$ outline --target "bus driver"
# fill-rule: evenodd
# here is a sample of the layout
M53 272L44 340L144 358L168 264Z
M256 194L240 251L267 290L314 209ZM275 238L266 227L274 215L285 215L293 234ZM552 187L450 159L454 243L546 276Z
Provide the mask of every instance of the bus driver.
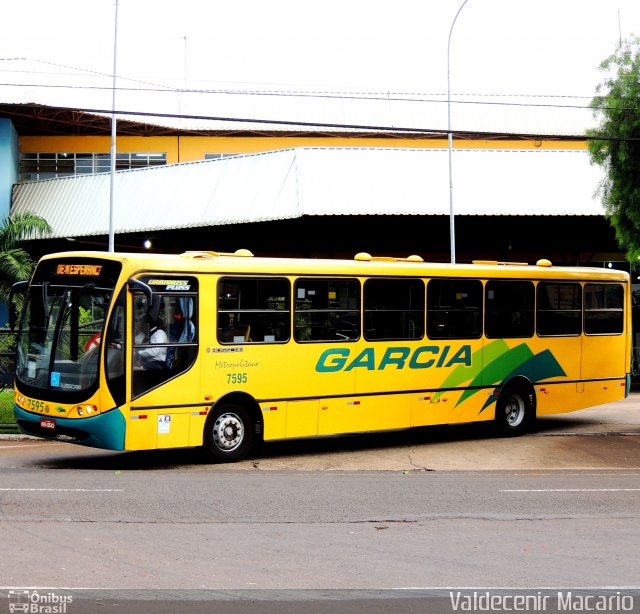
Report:
M159 347L154 347L142 348L138 350L136 365L141 368L147 370L163 369L166 365L167 346L168 338L163 328L164 322L160 318L150 322L149 335L149 344L159 344ZM142 343L145 339L145 332L140 330L136 334L136 343Z

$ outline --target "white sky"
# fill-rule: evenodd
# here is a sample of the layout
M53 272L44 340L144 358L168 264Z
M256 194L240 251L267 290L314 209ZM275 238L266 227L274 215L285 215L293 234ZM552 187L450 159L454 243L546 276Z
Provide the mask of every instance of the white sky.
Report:
M249 89L262 88L447 94L447 38L454 17L463 0L326 0L320 3L294 0L119 0L117 72L121 76L180 87ZM451 85L453 94L581 96L587 103L600 79L597 66L614 51L619 38L640 32L640 0L468 0L454 27L451 51ZM113 62L115 0L14 0L3 3L0 27L0 58L25 57L111 74ZM82 93L75 92L76 106L82 106Z

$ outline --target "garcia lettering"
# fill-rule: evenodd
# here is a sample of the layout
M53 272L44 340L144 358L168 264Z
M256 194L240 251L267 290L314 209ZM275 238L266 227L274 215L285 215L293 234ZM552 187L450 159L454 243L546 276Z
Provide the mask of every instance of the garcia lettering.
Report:
M334 348L326 350L320 355L316 365L316 371L325 373L343 371L350 371L354 369L378 370L393 369L409 369L448 368L457 365L472 366L472 354L470 345L463 345L456 349L449 345L441 346L429 345L427 346L420 346L412 351L410 347L400 346L391 346L386 348L381 356L377 355L374 347L366 348L352 358L351 350L347 348Z

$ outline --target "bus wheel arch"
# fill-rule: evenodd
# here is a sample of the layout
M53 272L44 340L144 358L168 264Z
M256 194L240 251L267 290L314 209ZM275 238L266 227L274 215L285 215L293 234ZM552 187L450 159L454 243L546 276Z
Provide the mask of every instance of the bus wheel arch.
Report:
M216 462L235 462L241 460L262 443L263 424L260 408L254 399L249 395L242 393L231 393L219 399L211 408L206 419L203 436L203 449L210 460Z
M535 419L536 413L536 399L534 386L529 379L518 375L502 385L499 397L496 403L495 424L498 433L503 436L514 436L521 435L529 429Z

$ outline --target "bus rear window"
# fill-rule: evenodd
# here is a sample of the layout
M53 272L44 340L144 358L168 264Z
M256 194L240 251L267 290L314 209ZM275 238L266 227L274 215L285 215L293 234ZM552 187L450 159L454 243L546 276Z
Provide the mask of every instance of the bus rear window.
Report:
M585 311L584 318L584 329L586 334L594 335L621 334L624 326L623 297L624 297L623 286L619 284L585 284L584 296Z
M537 288L537 333L542 336L557 336L580 335L582 329L581 322L582 316L581 287L579 283L557 282L540 282Z

